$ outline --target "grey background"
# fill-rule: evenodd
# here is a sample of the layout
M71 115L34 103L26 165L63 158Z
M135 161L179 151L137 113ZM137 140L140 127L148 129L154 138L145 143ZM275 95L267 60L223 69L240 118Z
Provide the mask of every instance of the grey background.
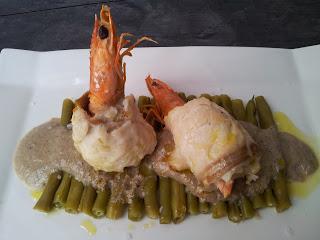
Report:
M130 32L136 35L149 35L159 42L159 46L209 45L228 46L251 46L285 48L296 48L320 43L320 0L202 0L115 0L103 2L87 0L54 1L44 0L40 1L30 0L0 0L0 48L14 48L43 51L67 49L89 48L90 36L93 24L94 14L99 12L102 3L108 3L111 7L113 16L118 26L118 32ZM145 43L146 47L151 43Z

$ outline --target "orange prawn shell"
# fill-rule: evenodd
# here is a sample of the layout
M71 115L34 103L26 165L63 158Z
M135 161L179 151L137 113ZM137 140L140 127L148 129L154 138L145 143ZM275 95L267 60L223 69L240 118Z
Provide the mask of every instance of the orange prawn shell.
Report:
M100 21L96 15L91 39L90 64L90 90L89 97L90 101L89 108L90 112L94 114L102 112L107 108L115 104L124 97L124 90L126 78L126 66L123 62L123 57L132 55L131 50L144 41L151 41L157 43L157 42L146 36L139 38L132 44L130 40L126 38L134 35L127 33L121 33L118 37L116 31L109 7L103 5L100 14ZM108 30L107 36L101 38L99 35L99 28L102 26ZM124 51L120 51L125 47L128 47Z
M167 116L170 111L175 108L175 107L184 105L185 103L183 99L181 99L179 95L165 83L157 79L152 79L150 75L146 78L146 82L148 89L155 99L155 101L157 105L160 109L163 116Z
M103 6L100 13L101 20L99 21L96 15L91 39L90 64L90 92L89 96L90 100L89 110L93 112L98 112L98 111L116 103L118 99L124 97L124 78L120 58L116 56L118 55L116 30L108 7ZM99 27L102 25L108 29L109 37L100 40L99 33Z

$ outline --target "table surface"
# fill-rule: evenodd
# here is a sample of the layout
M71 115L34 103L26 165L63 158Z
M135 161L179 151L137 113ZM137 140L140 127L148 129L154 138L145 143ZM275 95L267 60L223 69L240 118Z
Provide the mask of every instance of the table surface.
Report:
M314 0L216 0L113 0L104 2L110 5L112 13L118 27L118 32L130 32L138 36L149 35L159 42L159 46L184 46L188 45L217 46L239 46L289 48L296 48L320 43L320 0ZM53 1L47 0L1 0L0 5L0 50L4 48L13 48L43 51L69 49L89 48L90 38L93 25L94 14L99 12L102 1L86 0ZM154 45L146 42L144 46Z

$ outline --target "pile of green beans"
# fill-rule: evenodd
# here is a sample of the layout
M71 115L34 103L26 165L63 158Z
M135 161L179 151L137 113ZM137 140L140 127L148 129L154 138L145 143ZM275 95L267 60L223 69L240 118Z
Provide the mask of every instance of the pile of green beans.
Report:
M65 172L58 171L53 173L49 176L48 181L41 196L35 205L34 209L44 212L48 213L54 208L61 209L59 208L64 208L66 212L74 214L82 212L90 216L98 218L106 215L106 211L110 196L110 192L109 188L104 191L96 191L91 185L85 186L69 174Z
M185 186L173 179L162 177L158 177L152 169L144 163L140 165L140 172L144 177L143 183L144 195L144 199L134 196L132 200L128 205L128 218L132 221L140 221L145 215L153 220L159 218L160 224L178 223L182 222L188 215L196 215L200 213L206 214L211 212L213 218L221 218L227 216L230 221L237 223L243 220L251 219L255 216L258 209L269 207L275 207L278 213L284 211L290 207L291 203L288 192L285 174L285 166L284 161L280 159L279 161L281 168L278 175L266 190L262 194L258 194L250 198L243 196L237 201L219 201L211 206L209 203L201 201L195 196L189 192L185 190ZM69 174L60 170L51 174L41 196L33 208L43 212L49 212L54 208L64 208L66 212L75 214L81 212L96 218L100 218L104 216L111 219L117 219L123 216L127 204L117 201L112 200L117 193L117 189L111 189L107 188L102 191L97 191L91 186L85 186L80 182ZM249 122L262 128L268 128L276 125L269 106L264 97L260 96L250 99L245 108L241 99L232 99L226 94L214 96L205 93L200 96L206 98L222 107L232 115L235 119ZM63 103L61 118L61 124L65 126L70 122L72 115L72 111L75 106L71 99L65 99ZM138 102L138 106L141 112L145 114L144 110L146 105L155 104L149 97L144 96L140 96ZM187 96L182 92L178 95L185 101L191 101L197 97L193 95Z

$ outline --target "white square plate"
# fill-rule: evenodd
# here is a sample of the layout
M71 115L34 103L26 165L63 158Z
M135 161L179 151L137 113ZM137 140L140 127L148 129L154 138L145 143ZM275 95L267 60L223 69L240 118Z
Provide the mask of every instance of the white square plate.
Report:
M168 82L175 90L193 94L208 93L215 94L226 93L235 98L241 98L246 101L254 95L264 95L274 111L283 111L292 119L301 130L320 139L320 127L318 123L320 116L319 106L320 72L320 45L294 50L254 48L210 47L140 48L134 50L134 57L125 59L128 71L127 78L126 93L135 95L148 94L144 80L148 74ZM55 116L59 116L63 98L69 97L76 98L89 88L89 50L75 50L48 52L35 52L5 49L0 53L0 101L1 105L0 134L0 239L88 239L88 234L80 228L81 221L89 218L84 215L69 215L61 211L47 216L31 209L34 204L29 191L17 178L12 169L11 162L12 154L19 139L31 128ZM91 220L97 228L97 234L91 237L97 239L257 239L263 240L278 239L319 239L320 233L319 222L320 210L319 206L320 187L306 199L302 200L293 199L293 208L282 214L276 214L273 209L260 210L261 218L236 224L229 223L227 219L213 220L210 215L188 217L182 224L161 225L146 218L138 223L129 222L126 217L117 221L111 221L107 219Z

